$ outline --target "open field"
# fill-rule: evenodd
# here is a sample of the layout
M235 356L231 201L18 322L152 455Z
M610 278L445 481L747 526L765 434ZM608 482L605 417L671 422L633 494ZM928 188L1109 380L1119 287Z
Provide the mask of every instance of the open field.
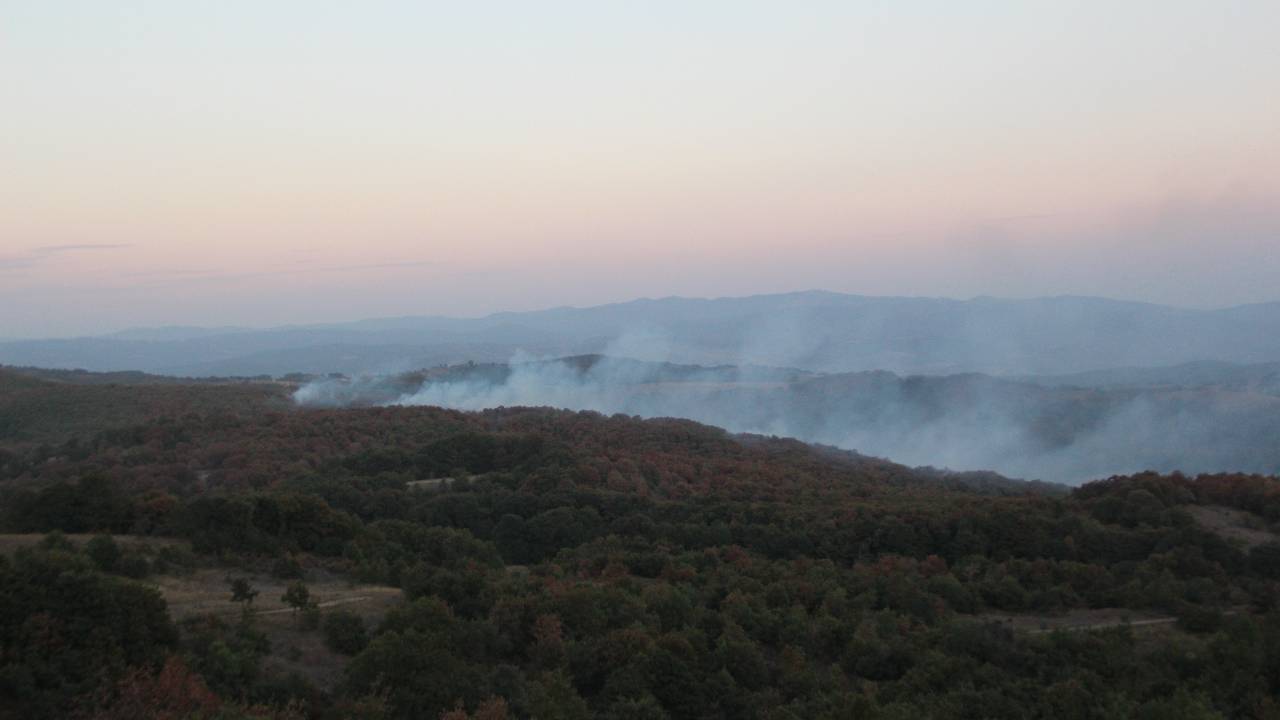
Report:
M231 601L228 577L245 577L259 593L252 605L255 615L266 617L285 615L290 621L293 610L280 599L290 581L242 571L210 568L198 570L187 576L162 576L148 580L158 587L169 606L171 615L178 621L196 615L211 614L230 617L238 616L242 610L239 604ZM334 577L305 580L313 600L322 608L341 606L366 618L380 620L387 609L401 601L401 590L389 586L359 585Z
M146 536L124 535L112 535L113 539L123 548L144 547L156 549L167 546L187 545L186 541L177 539ZM35 546L44 538L45 534L33 533L20 534L12 533L10 534L0 534L0 555L9 555L19 548ZM95 535L91 534L65 534L65 538L77 546L81 546Z
M280 600L289 581L259 574L212 568L198 570L186 576L161 576L148 580L160 590L168 605L171 616L177 621L209 613L233 621L241 612L240 604L232 602L227 577L245 577L259 593L252 604L257 626L271 641L271 651L264 664L284 675L298 674L323 689L332 689L340 679L347 658L327 648L319 631L300 628L292 608ZM388 611L402 601L400 589L386 586L352 584L340 577L308 577L306 583L312 598L323 611L338 607L359 615L371 632L377 626Z
M1251 513L1236 509L1220 506L1192 505L1185 509L1203 526L1230 541L1237 541L1247 550L1267 542L1280 541L1280 536L1268 531L1262 518Z
M999 623L1017 632L1042 633L1058 630L1075 631L1101 630L1125 625L1136 627L1173 624L1178 620L1172 616L1120 608L1100 608L1096 609L1074 609L1058 615L1031 614L989 613L975 616L982 621Z
M348 658L327 648L320 630L304 630L299 626L294 610L281 600L288 582L266 574L223 568L201 568L189 573L153 575L140 582L157 588L167 603L170 616L176 622L211 614L230 622L237 621L242 611L240 604L232 602L228 578L245 577L258 593L252 605L256 625L270 640L272 652L263 660L266 667L283 675L298 674L322 689L332 689L340 680ZM401 590L388 586L352 584L339 576L317 569L309 571L305 580L311 597L323 612L336 608L355 613L372 633L388 611L402 601ZM185 541L167 538L114 535L116 542L124 548L145 547L152 549L167 546L186 545ZM12 555L17 549L35 546L46 536L41 534L0 534L0 555ZM94 536L89 534L67 534L66 539L80 547Z

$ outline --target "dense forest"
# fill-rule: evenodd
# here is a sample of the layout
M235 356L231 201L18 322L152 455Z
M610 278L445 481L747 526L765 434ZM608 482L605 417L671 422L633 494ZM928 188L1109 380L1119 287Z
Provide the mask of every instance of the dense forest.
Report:
M689 421L525 408L464 412L428 407L301 409L287 405L288 389L273 383L112 383L0 371L0 530L7 533L0 561L0 720L11 718L607 718L641 720L664 718L1280 718L1280 479L1265 476L1146 474L1100 479L1074 490L1012 481L991 474L930 471L782 438L733 434ZM381 588L392 601L376 614L364 608ZM355 588L348 597L325 601L324 588ZM198 578L211 578L208 596L193 600ZM307 673L324 660L334 673Z

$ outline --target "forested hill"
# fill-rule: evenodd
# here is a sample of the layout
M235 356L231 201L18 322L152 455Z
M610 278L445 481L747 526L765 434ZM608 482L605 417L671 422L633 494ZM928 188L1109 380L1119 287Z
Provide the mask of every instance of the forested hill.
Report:
M736 435L691 421L527 408L464 412L431 407L280 409L272 386L62 383L11 376L0 399L124 402L130 392L149 401L72 420L66 441L0 443L1 540L22 546L0 562L0 718L506 718L1244 718L1269 717L1280 698L1280 481L1263 476L1130 476L1092 483L1066 494L981 474L952 475L778 438ZM51 531L98 534L92 540L37 538Z
M186 415L251 414L271 409L284 410L292 406L289 395L293 387L278 383L229 380L212 380L201 382L134 373L94 373L0 367L0 447L60 443L74 438L89 439L102 430L139 425L163 417L177 418Z
M785 439L731 435L719 429L676 419L659 419L645 422L627 417L533 409L461 414L436 408L368 408L355 411L299 410L290 399L294 386L288 383L242 380L185 381L161 376L0 368L0 449L44 445L40 452L57 456L51 446L66 442L78 448L110 438L177 427L195 442L179 460L208 477L221 478L219 463L199 457L202 444L254 445L252 455L268 467L254 469L260 473L280 473L287 459L305 458L312 467L352 453L350 445L331 447L315 440L316 433L337 420L360 435L357 446L386 464L392 470L423 473L423 468L406 459L423 441L421 433L431 436L464 428L478 431L529 432L526 427L537 427L542 438L557 437L577 447L613 430L627 433L645 427L645 442L626 435L612 444L618 451L645 448L673 427L681 429L674 438L703 438L698 447L709 438L748 456L757 454L821 464L826 470L897 485L943 485L1004 492L1061 491L1056 485L1025 483L984 472L956 473L928 468L913 470L889 461ZM454 470L442 461L434 461L436 471ZM590 445L581 450L589 455L597 451ZM311 442L299 447L299 438L312 438ZM263 428L271 428L271 436L262 437ZM119 375L134 382L115 382Z

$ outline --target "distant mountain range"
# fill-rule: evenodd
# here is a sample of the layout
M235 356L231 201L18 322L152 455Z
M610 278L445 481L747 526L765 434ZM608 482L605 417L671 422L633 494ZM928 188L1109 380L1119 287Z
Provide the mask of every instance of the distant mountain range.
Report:
M1214 310L1198 310L1086 297L1059 297L1023 300L872 297L814 291L785 294L713 299L664 298L590 307L500 313L480 318L408 317L264 329L171 327L132 330L96 337L0 342L0 364L111 371L134 370L188 376L279 375L292 372L325 373L388 372L469 361L506 361L518 352L545 357L594 353L694 364L756 364L827 373L884 369L902 374L987 373L997 375L1068 375L1127 367L1144 368L1207 362L1241 364L1280 362L1280 302Z

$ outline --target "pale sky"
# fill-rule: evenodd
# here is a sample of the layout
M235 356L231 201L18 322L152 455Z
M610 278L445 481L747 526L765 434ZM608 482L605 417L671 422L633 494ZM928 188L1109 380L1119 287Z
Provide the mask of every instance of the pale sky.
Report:
M719 296L818 288L867 294L949 296L1091 294L1200 307L1280 299L1280 1L727 2L484 2L268 0L0 0L0 337L54 336L162 324L275 324L417 314L467 315L668 295Z

